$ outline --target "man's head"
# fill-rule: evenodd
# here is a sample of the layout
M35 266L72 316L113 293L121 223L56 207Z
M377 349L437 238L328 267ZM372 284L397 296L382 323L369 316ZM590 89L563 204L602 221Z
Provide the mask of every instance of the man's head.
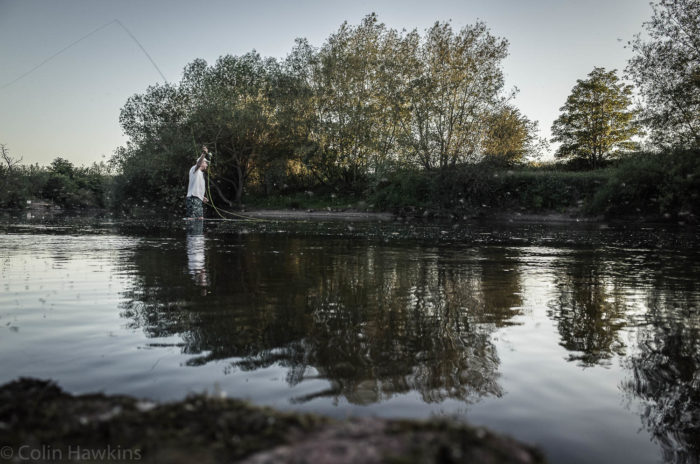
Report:
M205 171L208 167L208 160L205 158L203 158L200 163L199 168L201 171Z

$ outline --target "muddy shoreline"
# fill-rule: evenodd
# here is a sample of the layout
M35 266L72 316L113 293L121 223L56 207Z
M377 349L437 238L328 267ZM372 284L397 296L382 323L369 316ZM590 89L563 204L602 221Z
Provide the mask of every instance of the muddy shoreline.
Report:
M542 224L575 223L600 224L608 223L648 225L655 224L689 226L693 227L699 225L696 216L688 215L677 218L645 215L641 214L612 217L586 215L576 208L564 212L554 211L535 212L500 210L482 210L469 212L443 211L424 209L412 209L392 212L356 209L276 209L248 208L219 214L210 208L205 211L205 218L213 220L250 218L254 219L288 221L300 220L307 221L359 221L384 222L399 221L471 222L478 221L498 223L538 223ZM29 219L51 219L66 216L102 217L106 216L116 219L145 219L151 217L162 220L163 216L159 211L145 209L129 214L117 214L104 209L64 210L60 208L50 208L41 203L22 210L0 210L0 213L12 216L23 216Z
M554 223L584 222L589 223L605 222L604 218L599 216L595 217L589 217L568 213L537 213L499 212L488 215L475 215L459 217L453 214L448 216L438 215L430 212L413 215L399 214L388 212L321 210L270 210L254 209L241 212L240 215L262 219L289 220L299 219L304 220L334 220L357 221L386 221L423 219L452 220L468 221L479 220L498 222Z

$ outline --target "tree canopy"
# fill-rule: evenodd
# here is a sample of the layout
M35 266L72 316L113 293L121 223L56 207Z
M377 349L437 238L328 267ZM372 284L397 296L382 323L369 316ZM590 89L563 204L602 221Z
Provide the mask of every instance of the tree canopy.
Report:
M121 110L120 122L130 141L118 150L112 160L120 175L116 182L125 202L152 199L174 205L181 202L183 180L201 145L207 143L216 155L210 168L212 193L229 204L240 203L244 190L252 179L257 185L288 185L290 176L303 177L332 190L359 193L366 189L369 178L403 167L428 170L448 168L489 155L516 161L535 149L536 125L506 102L501 64L507 53L507 40L493 36L481 21L455 31L449 23L437 22L423 34L387 28L373 13L356 26L345 23L318 48L299 38L285 60L263 58L254 51L241 56L223 55L212 66L199 58L186 66L180 83L169 85L155 85L129 99ZM494 137L509 131L506 143L497 143ZM502 113L507 105L511 113Z
M632 87L620 82L615 70L607 71L603 68L597 67L583 80L579 79L567 99L565 105L560 108L561 113L552 126L553 141L561 143L555 155L560 158L584 159L591 168L596 168L606 159L619 151L631 150L638 146L631 138L641 133L641 129L636 117L636 110L630 109L631 103Z
M643 114L645 122L651 130L651 141L661 147L687 148L700 147L700 0L663 0L653 5L653 17L644 24L647 36L637 35L631 44L635 55L629 62L627 69L644 99Z

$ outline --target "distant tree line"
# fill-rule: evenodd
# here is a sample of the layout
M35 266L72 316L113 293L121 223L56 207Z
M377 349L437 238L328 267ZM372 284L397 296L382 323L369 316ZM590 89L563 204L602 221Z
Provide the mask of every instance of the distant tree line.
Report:
M0 208L17 209L26 207L33 201L46 201L51 206L65 208L106 208L109 204L110 186L111 180L107 168L104 164L94 164L90 167L76 167L65 159L58 157L47 167L36 165L23 165L20 158L13 157L8 147L0 143Z

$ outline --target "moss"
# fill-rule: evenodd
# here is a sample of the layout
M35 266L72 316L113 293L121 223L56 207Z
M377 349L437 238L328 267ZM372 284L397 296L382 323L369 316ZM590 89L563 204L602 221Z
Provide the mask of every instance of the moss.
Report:
M453 421L393 421L374 419L338 421L315 415L279 412L269 408L256 407L240 400L216 398L204 395L192 395L181 401L157 405L125 396L108 396L101 394L74 396L66 393L50 381L23 378L0 386L0 427L3 431L0 445L16 450L21 446L57 450L67 456L70 448L80 447L93 450L118 449L122 458L136 452L141 462L231 462L245 459L249 462L397 462L456 462L529 463L544 462L540 452L507 438Z

